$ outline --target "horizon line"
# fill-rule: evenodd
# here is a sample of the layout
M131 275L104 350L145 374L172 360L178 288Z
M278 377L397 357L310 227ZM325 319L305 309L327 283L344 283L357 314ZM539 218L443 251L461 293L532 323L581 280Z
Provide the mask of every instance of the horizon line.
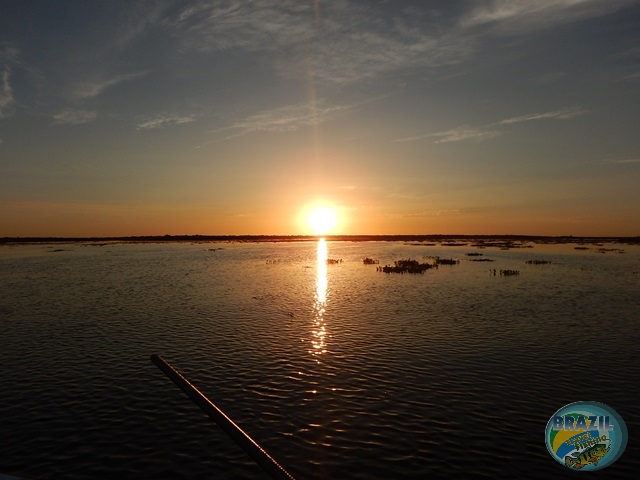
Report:
M633 236L551 235L499 234L346 234L324 235L309 235L293 234L289 235L267 234L211 235L206 234L172 235L159 235L100 236L71 236L67 237L55 236L26 236L0 237L0 244L20 243L67 242L96 242L100 241L117 242L150 242L219 241L260 241L264 242L309 241L316 241L322 238L329 241L399 241L408 240L421 242L431 240L473 239L486 240L490 239L542 241L547 240L571 242L602 241L617 241L623 243L640 243L640 235Z

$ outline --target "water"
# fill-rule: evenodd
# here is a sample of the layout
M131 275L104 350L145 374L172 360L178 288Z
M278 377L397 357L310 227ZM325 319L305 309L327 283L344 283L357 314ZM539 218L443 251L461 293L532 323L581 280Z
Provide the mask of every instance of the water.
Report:
M563 405L580 400L600 401L616 409L628 423L630 439L625 455L605 471L609 478L636 478L640 450L637 441L640 430L640 246L604 245L608 248L624 248L626 253L574 250L575 245L543 245L507 250L466 246L410 245L398 242L303 242L297 243L115 244L94 247L80 244L0 246L0 471L50 479L94 479L267 478L251 460L148 360L153 352L161 355L188 378L299 479L472 478L567 478L572 475L550 458L544 442L544 429L551 415ZM385 274L361 262L368 255L383 264L406 258L428 261L427 256L460 259L460 264L428 270L422 275ZM500 276L500 269L520 270L520 276ZM538 259L552 262L538 265L524 262ZM326 265L326 256L343 262Z

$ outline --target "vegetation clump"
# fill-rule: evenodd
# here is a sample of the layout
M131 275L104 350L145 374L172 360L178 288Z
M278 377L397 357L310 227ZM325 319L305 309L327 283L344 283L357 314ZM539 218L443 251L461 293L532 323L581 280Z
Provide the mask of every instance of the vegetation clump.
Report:
M609 252L613 252L621 254L623 254L625 253L624 249L616 248L603 248L601 247L596 250L597 253L601 253L603 254Z
M327 258L326 262L328 265L333 264L339 264L343 262L343 260L341 259L335 259Z
M519 270L506 269L501 269L500 271L500 275L503 276L517 276L521 273L520 272Z
M363 264L368 265L379 264L379 261L372 258L366 257L363 260Z
M394 262L394 266L386 265L382 267L377 267L377 271L387 273L398 273L402 274L406 273L415 274L423 274L425 270L432 268L437 268L437 264L424 263L420 263L416 260L406 259L408 260L399 260Z
M455 265L460 263L460 261L459 260L451 259L444 259L437 257L436 258L436 264L439 265Z

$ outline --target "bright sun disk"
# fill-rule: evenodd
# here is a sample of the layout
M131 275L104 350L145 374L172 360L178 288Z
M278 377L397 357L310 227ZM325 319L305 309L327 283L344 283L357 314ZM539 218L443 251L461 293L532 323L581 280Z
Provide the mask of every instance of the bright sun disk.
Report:
M334 229L337 222L337 217L335 211L328 207L318 207L309 211L307 218L307 224L308 226L314 234L319 235L329 234Z

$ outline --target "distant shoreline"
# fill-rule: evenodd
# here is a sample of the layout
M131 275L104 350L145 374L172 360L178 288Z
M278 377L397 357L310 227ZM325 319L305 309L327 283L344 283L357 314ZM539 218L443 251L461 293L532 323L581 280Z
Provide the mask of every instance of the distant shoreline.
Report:
M408 242L422 243L427 242L438 242L471 241L484 244L493 243L501 243L528 242L558 244L577 243L582 244L605 243L640 244L640 236L628 237L535 236L527 235L467 235L431 234L429 235L329 235L321 236L299 235L174 235L152 236L98 237L6 237L0 238L0 245L36 244L53 243L98 243L102 242L115 243L173 243L184 242L201 243L216 242L239 243L243 242L247 243L290 242L316 241L322 237L329 241L369 242L371 241Z

